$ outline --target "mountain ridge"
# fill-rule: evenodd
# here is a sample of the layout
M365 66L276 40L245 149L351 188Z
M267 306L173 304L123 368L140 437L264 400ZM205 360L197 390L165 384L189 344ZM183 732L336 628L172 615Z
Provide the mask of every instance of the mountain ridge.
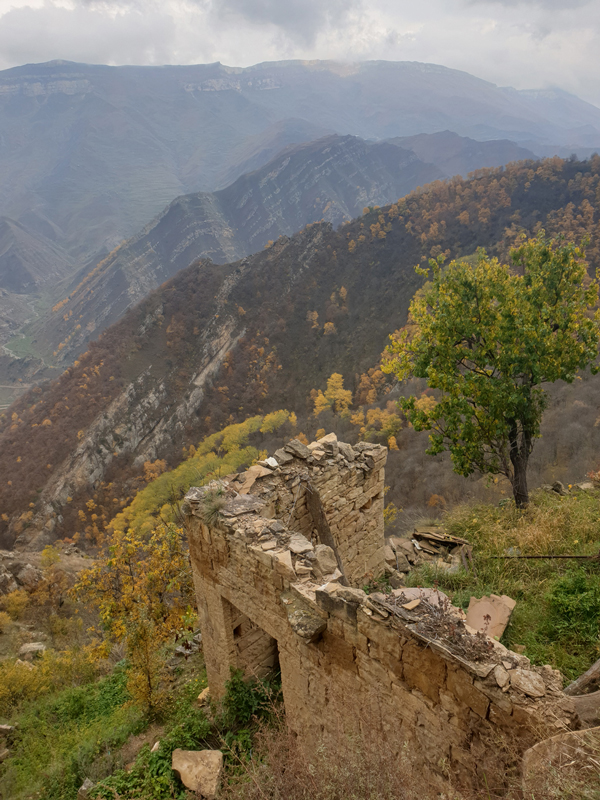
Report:
M600 156L586 163L551 159L538 163L524 162L482 171L470 180L456 178L418 190L392 205L373 210L335 230L328 222L309 225L292 237L281 237L268 249L225 266L202 260L183 270L152 293L103 334L58 380L33 388L0 417L0 500L5 516L0 521L0 535L5 543L42 546L66 531L78 531L78 514L89 498L90 487L106 496L105 505L124 502L145 462L162 459L173 465L181 459L181 449L231 422L279 408L294 410L303 424L313 426L311 389L323 387L333 371L346 376L348 389L357 391L366 371L376 366L388 335L405 323L409 301L421 282L412 265L429 257L470 255L482 245L504 260L523 231L534 232L544 225L550 235L564 234L571 241L590 236L588 254L591 270L600 266L599 226L596 201L600 193ZM551 446L580 451L594 447L596 428L581 430L582 404L568 425L564 421ZM595 412L588 397L586 418ZM587 391L595 392L593 378Z
M209 258L216 263L230 263L260 250L281 235L291 235L309 223L322 219L336 226L360 214L365 206L386 204L423 184L445 176L439 168L421 161L412 152L387 143L367 143L357 137L332 135L310 143L289 146L259 170L242 176L232 185L216 192L185 195L175 199L135 237L125 243L93 270L58 305L27 330L39 352L63 365L73 360L91 337L116 320L147 293L199 258Z

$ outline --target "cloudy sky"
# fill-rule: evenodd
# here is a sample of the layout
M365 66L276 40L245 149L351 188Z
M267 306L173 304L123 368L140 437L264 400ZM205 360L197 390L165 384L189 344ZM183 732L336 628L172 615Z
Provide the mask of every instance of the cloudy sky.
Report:
M126 64L202 63L219 61L231 66L247 66L261 61L293 58L355 60L376 59L425 61L462 69L501 85L528 88L555 86L571 91L600 107L600 0L0 0L0 68L60 58L91 63Z

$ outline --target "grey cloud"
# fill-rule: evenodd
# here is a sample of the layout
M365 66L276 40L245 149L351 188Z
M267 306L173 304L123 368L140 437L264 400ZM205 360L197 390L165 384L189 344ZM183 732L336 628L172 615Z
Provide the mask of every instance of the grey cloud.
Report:
M313 43L322 28L332 24L342 28L349 13L359 8L362 0L284 0L223 0L217 0L213 7L220 17L231 15L238 16L254 24L270 24L277 27L293 40L300 40L307 44Z
M0 18L0 51L5 62L22 63L41 62L58 58L88 63L159 63L168 61L173 32L172 20L167 16L156 13L118 15L113 18L82 7L71 10L49 5L39 9L25 7L13 9Z
M525 9L529 8L533 9L538 8L557 11L564 10L568 11L577 8L581 8L591 4L595 0L466 0L466 5L473 6L481 6L485 5L490 6L498 5L516 8L520 7Z

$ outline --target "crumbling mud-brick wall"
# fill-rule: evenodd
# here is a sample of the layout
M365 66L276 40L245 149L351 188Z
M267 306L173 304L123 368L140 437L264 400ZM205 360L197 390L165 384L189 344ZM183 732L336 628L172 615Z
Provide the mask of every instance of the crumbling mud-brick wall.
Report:
M260 674L279 663L288 725L310 746L323 737L336 740L366 725L400 747L406 741L414 742L418 755L436 771L443 762L455 773L472 774L480 757L481 736L496 726L522 738L524 748L541 737L578 725L572 701L563 694L560 674L549 667L532 667L528 659L483 636L468 633L457 611L441 595L425 597L417 608L407 608L400 587L390 595L366 594L360 587L384 570L383 500L385 448L364 442L352 447L329 436L306 447L296 440L246 472L200 489L191 489L187 496L188 529L209 685L214 697L222 696L232 666Z

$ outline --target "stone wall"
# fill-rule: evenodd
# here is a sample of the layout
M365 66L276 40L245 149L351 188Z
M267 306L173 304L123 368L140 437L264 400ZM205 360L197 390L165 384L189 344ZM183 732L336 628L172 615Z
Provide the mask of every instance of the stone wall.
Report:
M353 448L329 436L307 448L295 441L245 473L188 493L188 526L209 685L213 696L221 696L232 666L260 672L272 659L280 664L287 723L309 746L323 737L336 739L367 726L399 747L412 740L419 756L435 770L444 762L455 773L470 774L476 767L482 735L496 726L516 734L527 747L538 738L578 724L572 701L563 694L560 674L549 667L532 667L528 659L481 635L473 635L466 630L460 614L441 594L426 590L415 608L398 587L391 595L366 594L359 587L383 570L383 492L385 449L364 442ZM206 525L206 496L223 504L218 520ZM243 639L251 633L253 638L246 647Z

